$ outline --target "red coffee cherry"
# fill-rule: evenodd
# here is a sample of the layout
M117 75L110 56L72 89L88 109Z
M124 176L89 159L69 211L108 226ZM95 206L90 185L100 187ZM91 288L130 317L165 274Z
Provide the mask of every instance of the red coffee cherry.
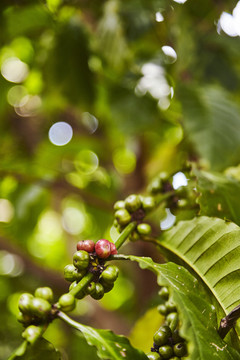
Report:
M82 240L77 243L77 250L84 250L88 252L89 253L93 252L95 248L95 244L93 240Z
M98 257L103 259L108 258L111 254L111 244L108 240L104 239L99 239L101 240L98 240L95 246L95 250Z
M111 254L112 255L114 255L118 253L117 249L116 248L115 244L111 243L110 242Z

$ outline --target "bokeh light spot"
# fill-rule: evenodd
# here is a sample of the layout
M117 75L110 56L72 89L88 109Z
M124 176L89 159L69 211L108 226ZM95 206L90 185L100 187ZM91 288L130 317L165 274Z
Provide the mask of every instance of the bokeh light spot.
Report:
M9 91L8 90L7 99L9 104L15 107L15 106L19 106L21 102L22 98L24 98L27 94L27 90L24 86L18 85L11 87Z
M136 166L136 156L132 151L125 148L119 148L121 149L117 149L113 154L113 162L115 167L119 173L126 174L133 172Z
M11 221L14 215L14 210L13 206L9 200L5 199L0 199L0 222L5 222L7 223Z
M29 95L25 95L21 100L18 105L14 107L15 111L19 116L24 117L28 117L33 116L37 114L42 104L42 101L40 97L36 95L33 96Z
M162 14L158 11L158 13L157 11L155 15L155 19L157 22L161 22L164 21L164 18Z
M79 209L72 207L68 207L64 209L62 219L62 223L65 230L69 233L75 235L79 234L84 230L85 226L85 214Z
M22 83L20 82L24 81L27 76L29 71L28 69L28 65L16 57L11 57L6 59L3 63L1 67L1 72L3 77L7 80L11 82L18 83Z
M87 112L84 112L82 115L82 122L86 129L88 130L90 134L92 134L97 130L98 126L98 121L96 117L95 117L91 114Z
M81 173L89 175L95 172L98 167L99 163L99 161L98 157L93 151L87 150L83 150L79 152L74 162L76 169Z
M49 132L49 139L51 142L52 143L57 146L61 146L65 145L70 142L71 138L72 140L73 132L72 128L69 124L65 122L56 122L58 123L53 124L50 129Z

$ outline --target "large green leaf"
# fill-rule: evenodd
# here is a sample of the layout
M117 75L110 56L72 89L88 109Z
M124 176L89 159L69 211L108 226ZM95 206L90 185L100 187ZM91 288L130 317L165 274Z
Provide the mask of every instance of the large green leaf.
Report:
M232 221L239 225L240 225L240 209L239 205L240 189L240 182L236 179L219 173L215 173L204 171L195 170L195 174L197 177L197 189L200 194L198 201L200 208L200 215L214 216L227 219Z
M10 360L43 360L41 359L48 360L60 360L61 358L60 353L54 349L53 345L43 338L39 338L34 345L29 344L26 340L20 346L9 359Z
M123 256L123 258L138 262L141 268L150 270L154 272L158 275L158 285L170 287L171 298L177 305L179 313L181 326L180 333L188 342L188 350L189 354L187 360L207 360L212 358L222 360L235 360L240 359L240 354L221 339L217 332L218 323L217 322L215 308L206 300L210 299L199 281L190 274L190 272L183 267L172 263L162 264L160 265L153 262L151 258L138 257L134 256Z
M60 318L65 321L73 327L80 331L81 331L89 345L96 346L98 355L100 359L113 360L123 360L121 359L130 360L146 360L148 359L144 352L138 349L134 348L126 337L116 334L109 330L100 329L96 329L79 323L71 319L65 314L61 312Z
M184 263L200 277L214 296L217 301L226 314L230 312L234 307L240 303L240 264L239 260L240 254L240 229L236 224L216 218L204 217L195 218L189 221L182 221L170 230L164 233L158 242L162 249L167 251L169 257L174 256L175 260Z
M212 167L217 170L222 169L234 164L239 160L240 150L240 115L239 107L229 97L227 93L220 89L207 87L200 89L194 89L192 85L190 88L181 86L179 90L179 96L183 106L183 124L191 141L193 142L198 153L204 160L209 161Z

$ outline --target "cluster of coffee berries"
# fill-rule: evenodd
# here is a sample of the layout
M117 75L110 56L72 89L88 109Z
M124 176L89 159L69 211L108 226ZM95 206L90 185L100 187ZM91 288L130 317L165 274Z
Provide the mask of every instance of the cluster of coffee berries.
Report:
M77 246L77 250L73 256L73 263L66 266L64 270L64 276L66 280L72 282L69 289L71 291L85 275L89 272L94 275L93 280L85 289L77 294L74 299L68 296L72 294L65 294L59 299L59 303L63 311L71 311L75 305L75 298L80 299L87 295L88 295L97 300L101 299L104 295L112 289L119 273L118 267L114 265L105 265L105 260L111 255L117 254L116 246L112 243L105 239L100 239L95 243L91 240L78 241Z
M168 173L164 172L160 172L153 180L148 187L148 192L149 192L154 195L155 195L159 193L164 193L173 190L172 184L171 183L169 179L170 179L170 175Z
M23 293L20 297L18 305L19 313L17 317L18 321L26 327L32 324L38 325L42 323L46 322L50 320L53 301L53 293L51 288L47 287L41 287L36 289L34 296L29 293Z
M142 221L147 213L152 210L155 206L155 199L151 196L144 196L132 194L130 195L124 200L117 201L114 205L114 209L115 211L114 215L115 219L114 221L114 225L120 232L132 221L137 221L138 224L135 233L132 234L132 238L129 240L137 240L141 236L148 236L151 232L151 227L148 223L143 223Z
M175 304L169 300L169 292L167 287L162 287L159 292L159 294L164 301L164 303L158 306L158 310L160 314L165 316L165 324L158 329L153 338L154 343L150 353L146 354L150 360L154 360L169 359L174 360L181 359L187 355L187 350L185 341L179 334L178 328L179 324L177 310Z

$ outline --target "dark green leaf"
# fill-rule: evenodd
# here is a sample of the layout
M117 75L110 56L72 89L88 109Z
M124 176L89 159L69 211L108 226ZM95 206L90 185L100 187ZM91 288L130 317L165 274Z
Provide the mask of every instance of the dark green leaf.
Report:
M217 170L222 169L234 164L239 160L240 148L240 110L237 104L230 99L228 94L224 91L217 88L212 88L208 87L200 89L184 87L179 88L179 94L183 107L183 123L190 140L194 145L201 158L210 163L213 168Z
M53 345L43 338L41 338L33 345L31 345L25 341L21 345L9 359L10 360L21 360L19 359L26 360L60 360L61 358L60 353L54 349Z
M240 225L240 209L239 205L240 189L240 182L234 178L218 173L203 171L196 170L195 174L197 177L197 189L200 194L198 201L200 208L200 215L214 216L230 220Z
M147 360L147 356L140 350L134 348L126 337L116 334L109 330L95 329L91 327L84 325L74 321L67 316L63 313L61 313L60 318L65 321L78 330L81 331L89 345L97 347L98 355L101 359L112 360Z
M141 268L150 270L154 272L158 275L158 285L171 287L171 298L177 305L182 326L180 330L181 334L188 342L188 350L189 354L187 359L192 360L204 360L212 358L222 360L235 360L240 359L240 354L221 339L217 332L218 325L216 318L216 312L213 306L207 301L208 297L202 286L184 267L171 263L160 265L153 262L151 258L138 257L134 256L123 256L127 259L138 262Z

